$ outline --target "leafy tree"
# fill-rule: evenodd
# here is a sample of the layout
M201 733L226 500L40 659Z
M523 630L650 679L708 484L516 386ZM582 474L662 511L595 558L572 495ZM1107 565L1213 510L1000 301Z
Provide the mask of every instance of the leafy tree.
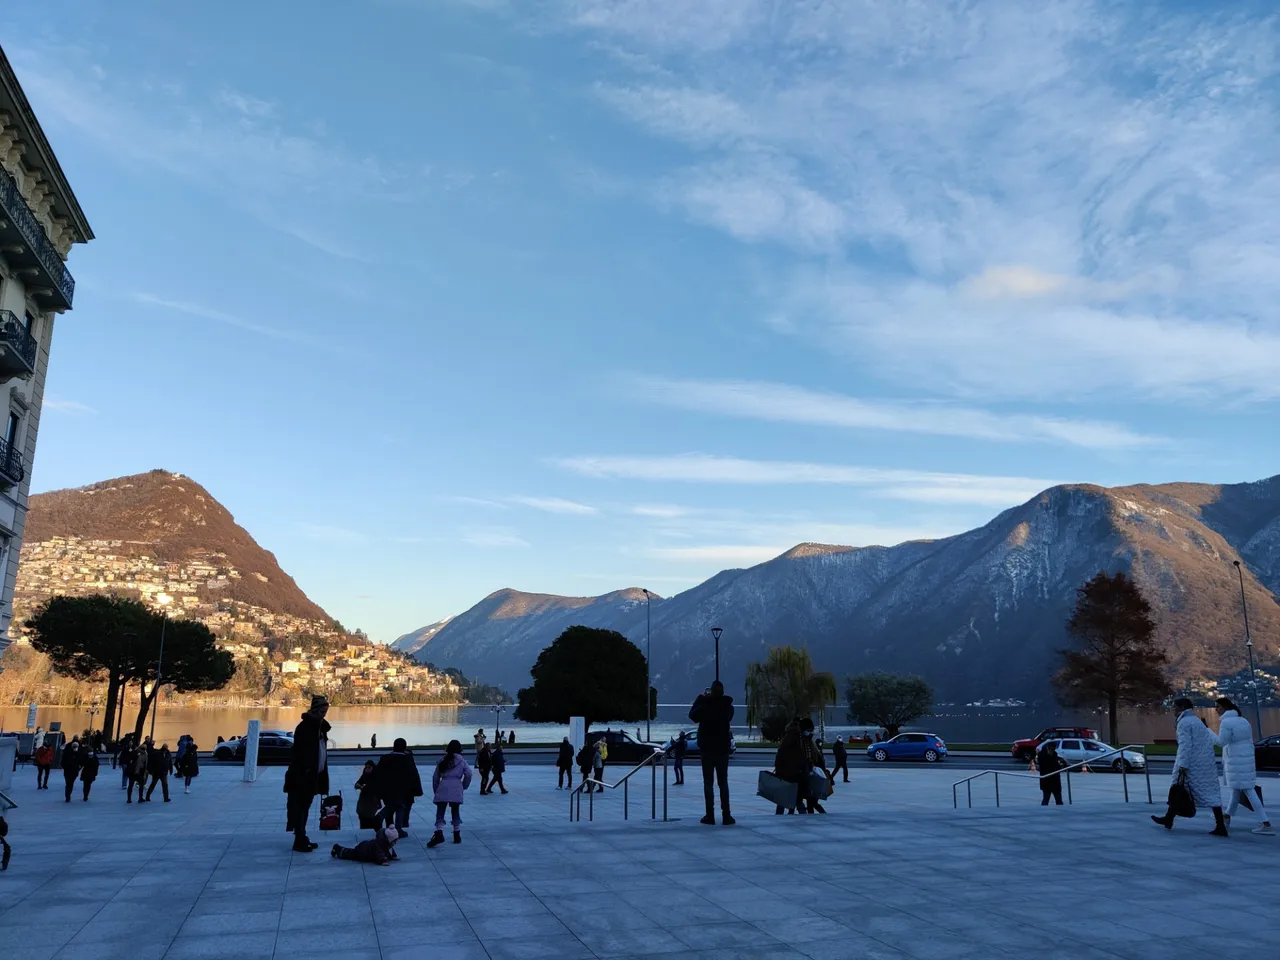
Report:
M549 646L540 653L530 672L534 682L532 686L518 690L515 719L534 723L549 722L566 723L573 716L583 716L588 727L592 722L606 720L633 722L645 719L646 664L642 651L617 631L579 626L570 626ZM653 702L651 690L648 699Z
M778 741L788 721L795 716L807 716L837 701L836 678L829 672L814 672L812 661L805 647L797 650L790 646L770 648L764 663L748 664L745 682L748 726L758 726L764 739Z
M218 649L212 632L202 622L184 619L163 621L159 615L153 615L146 641L150 644L153 638L156 646L149 648L158 652L161 626L164 631L164 658L160 668L160 683L156 683L156 661L149 661L145 669L143 693L134 731L137 737L141 736L147 715L152 708L162 686L170 686L180 693L220 689L231 680L235 672L234 659L229 652Z
M901 676L879 671L850 677L846 687L846 697L849 704L848 718L853 722L883 726L890 736L896 736L902 725L932 712L934 694L927 682L919 676Z
M1071 706L1106 704L1112 745L1119 745L1118 708L1121 703L1138 706L1162 701L1173 692L1164 672L1170 661L1154 641L1155 627L1150 605L1132 579L1121 573L1100 572L1077 590L1077 603L1067 625L1068 634L1079 643L1079 649L1060 649L1061 666L1052 679L1061 703Z

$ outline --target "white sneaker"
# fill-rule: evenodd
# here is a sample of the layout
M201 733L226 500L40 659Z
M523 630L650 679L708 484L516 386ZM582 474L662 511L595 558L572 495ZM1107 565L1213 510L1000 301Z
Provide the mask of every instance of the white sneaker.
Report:
M1223 819L1226 826L1229 827L1231 822L1231 815L1225 813Z
M1269 836L1275 836L1274 831L1270 825L1262 825L1253 829L1251 832L1258 835Z
M190 794L190 788L188 787L186 787L184 791L185 794Z

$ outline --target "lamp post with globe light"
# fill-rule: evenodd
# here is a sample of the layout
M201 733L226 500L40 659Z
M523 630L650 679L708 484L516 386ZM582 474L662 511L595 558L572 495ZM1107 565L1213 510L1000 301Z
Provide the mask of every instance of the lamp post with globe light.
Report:
M1262 738L1262 729L1252 642L1251 638L1241 562L1236 559L1233 563L1238 574L1245 633L1245 640L1251 680L1250 679L1255 716L1255 737Z
M721 627L717 626L712 626L711 631L715 646L715 680L719 681L719 641L723 631Z
M156 602L160 605L162 620L155 684L155 698L152 708L150 731L150 737L154 740L157 713L160 705L159 696L163 663L165 635L165 629L167 622L167 607L172 601L173 597L160 592L156 597Z

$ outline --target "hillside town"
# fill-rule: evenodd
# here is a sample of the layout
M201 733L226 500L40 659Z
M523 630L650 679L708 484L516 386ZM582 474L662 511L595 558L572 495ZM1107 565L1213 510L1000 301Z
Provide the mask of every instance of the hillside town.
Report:
M464 701L464 691L455 678L419 664L398 651L372 643L359 631L349 632L339 624L271 610L237 599L237 585L243 575L218 551L171 560L158 559L146 542L58 537L23 545L10 632L16 646L27 645L25 622L43 600L56 595L82 596L97 593L114 593L135 598L174 617L203 621L237 662L236 676L225 690L199 696L201 701L294 702L313 692L326 692L335 703L455 703ZM264 574L252 575L265 582Z

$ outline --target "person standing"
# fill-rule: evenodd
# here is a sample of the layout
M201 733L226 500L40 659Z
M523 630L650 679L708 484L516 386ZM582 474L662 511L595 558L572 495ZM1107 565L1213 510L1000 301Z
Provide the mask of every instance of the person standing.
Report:
M447 746L445 755L435 767L432 778L433 790L433 799L436 809L435 830L427 845L429 849L444 843L445 811L450 810L453 830L453 843L458 844L462 843L460 807L464 798L464 791L469 788L472 778L471 770L463 758L461 742L453 739Z
M572 771L574 751L567 735L559 746L557 759L558 779L557 790L565 788L567 780L568 787L572 789Z
M671 752L674 768L674 785L684 785L684 761L688 748L688 738L686 732L682 730L672 745Z
M587 782L590 777L594 753L594 748L590 741L586 741L579 751L575 759L581 774L581 783L585 785L585 792L591 793L594 785Z
M74 737L63 750L61 766L65 783L65 802L70 803L74 784L79 774L82 762L81 747L78 737Z
M150 738L146 738L142 743L131 749L127 773L129 780L127 788L127 803L132 803L133 789L136 784L138 791L138 803L146 802L145 793L149 755L151 744Z
M80 771L80 777L82 785L83 802L88 800L93 782L96 780L100 767L100 761L96 749L91 747L85 754Z
M354 786L359 792L356 808L359 829L371 829L377 832L384 821L383 806L377 788L375 775L376 767L374 761L366 760L361 774Z
M488 792L492 793L493 787L497 786L504 795L509 792L505 786L503 779L506 764L502 741L499 739L494 747L491 760L492 766L492 777Z
M592 757L593 778L597 783L596 790L603 790L603 786L598 785L604 783L604 771L608 753L606 739L602 737L596 741Z
M1197 808L1211 808L1216 823L1211 835L1226 837L1228 833L1224 818L1214 750L1215 736L1194 712L1193 703L1189 698L1181 697L1175 700L1177 748L1172 779L1175 784L1181 781L1189 792ZM1162 817L1152 816L1152 821L1172 830L1175 812L1170 807Z
M383 817L388 826L394 824L400 836L405 836L410 818L411 808L415 799L423 795L421 779L413 757L407 750L407 744L404 738L396 738L393 744L393 750L379 759L374 777L381 798L384 804Z
M43 741L33 752L33 761L37 770L37 790L48 789L48 781L55 754L52 744Z
M198 748L193 738L189 737L186 749L179 763L179 772L184 780L184 794L190 794L192 780L199 775Z
M1224 778L1230 793L1230 801L1223 820L1228 827L1239 804L1255 810L1262 823L1250 832L1271 837L1274 833L1263 803L1262 791L1257 782L1254 737L1250 724L1241 714L1237 706L1227 697L1216 700L1216 709L1221 719L1216 741L1222 747L1222 763Z
M513 728L508 733L507 744L513 746L515 745L516 741L516 736Z
M486 736L483 728L479 728L473 738L475 744L475 748L478 758L480 750L486 744Z
M370 749L377 749L377 737L376 732L371 735L370 745Z
M842 736L838 736L833 747L833 752L836 763L830 774L833 780L837 773L843 772L843 782L849 783L848 756L847 748Z
M159 749L155 749L154 744L149 739L147 773L151 776L151 781L146 793L145 801L150 802L158 783L161 787L164 802L170 802L168 783L169 776L173 771L173 764L172 755L166 741Z
M1056 805L1063 806L1061 776L1059 772L1068 765L1057 752L1056 744L1051 740L1040 749L1037 759L1036 767L1040 774L1040 785L1042 793L1041 806L1048 806L1051 796L1055 801Z
M480 795L487 795L490 791L490 778L492 770L492 752L487 743L480 741L477 750L477 768L481 774Z
M723 685L718 679L693 702L689 715L690 720L698 724L698 741L703 777L706 815L700 820L703 824L714 825L714 780L719 784L723 824L731 825L736 822L731 815L727 772L731 739L730 727L734 714L732 699L724 693Z
M329 701L322 695L314 695L309 708L295 728L291 760L285 776L284 792L287 796L287 814L286 829L294 833L293 850L297 852L313 852L318 846L307 837L306 828L312 802L317 794L327 794L329 789L329 777L327 769L327 735L331 728L325 717L329 708Z

